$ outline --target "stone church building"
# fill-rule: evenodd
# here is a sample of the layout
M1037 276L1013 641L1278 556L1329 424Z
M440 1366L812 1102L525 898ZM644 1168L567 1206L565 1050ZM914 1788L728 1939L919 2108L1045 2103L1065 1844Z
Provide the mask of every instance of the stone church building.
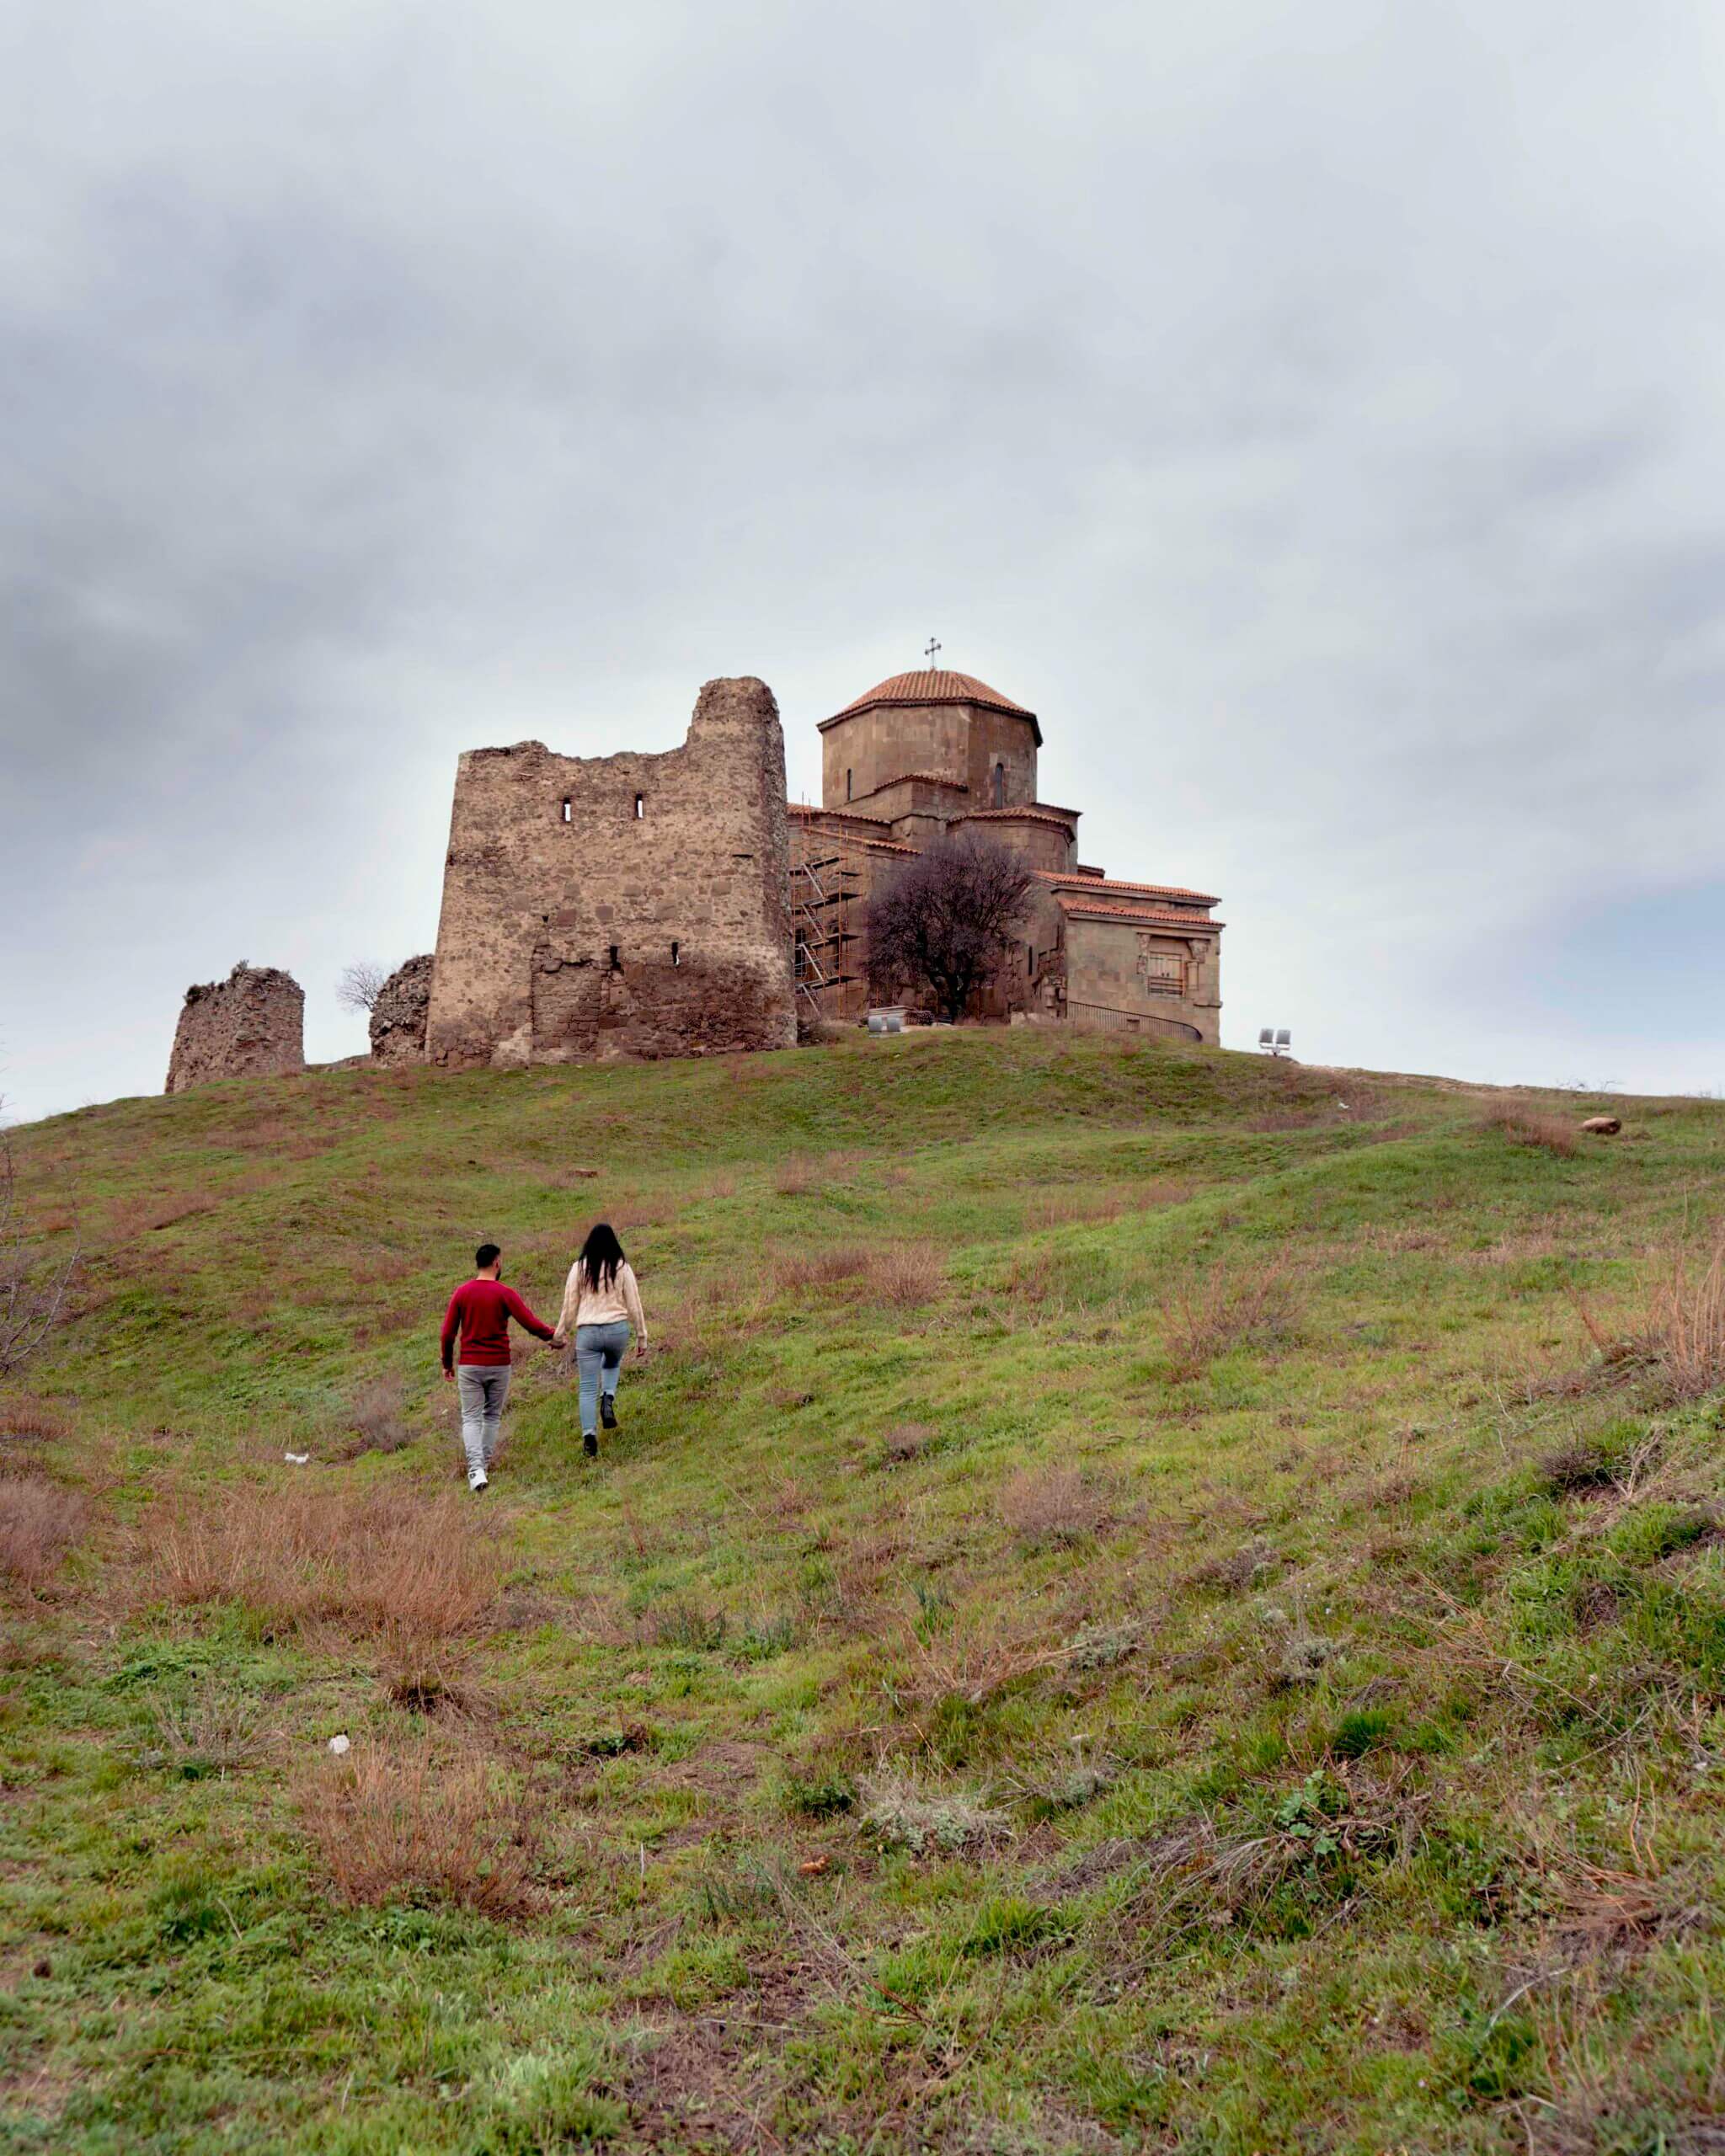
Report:
M1179 887L1114 878L1078 860L1078 811L1039 799L1037 759L1043 739L1037 715L969 674L929 669L887 679L822 723L822 805L790 805L791 909L796 926L798 999L834 1020L859 1017L869 1006L864 919L868 896L884 874L944 834L986 838L1017 853L1034 878L1022 955L991 998L992 1016L1024 1011L1076 1025L1218 1043L1220 923L1211 917L1216 898Z
M794 1044L801 1020L857 1021L869 1009L865 909L880 879L946 834L982 835L1018 855L1033 879L1022 953L986 995L980 1016L1017 1017L1217 1043L1220 935L1212 896L1177 887L1113 878L1077 859L1079 813L1038 798L1038 717L972 675L935 669L889 678L822 723L822 805L788 804L780 715L771 689L756 677L713 680L701 690L683 744L664 753L569 758L535 740L466 752L457 764L436 949L405 964L378 990L370 1022L374 1062L473 1069L780 1048ZM303 992L286 974L239 965L226 980L189 989L176 1036L167 1089L302 1070Z
M790 1045L801 1018L857 1019L868 1009L865 904L882 876L945 833L982 835L1020 855L1034 878L1022 956L989 997L984 1015L1035 1014L1060 1022L1215 1043L1220 1006L1215 899L1181 888L1112 879L1077 859L1078 812L1039 799L1037 715L967 674L932 670L893 677L822 723L822 806L788 804L778 707L766 684L751 677L713 680L702 689L684 744L665 753L569 758L536 741L468 751L458 763L435 957L409 985L426 999L422 1051L407 1013L392 1013L389 1053L456 1068L693 1054Z

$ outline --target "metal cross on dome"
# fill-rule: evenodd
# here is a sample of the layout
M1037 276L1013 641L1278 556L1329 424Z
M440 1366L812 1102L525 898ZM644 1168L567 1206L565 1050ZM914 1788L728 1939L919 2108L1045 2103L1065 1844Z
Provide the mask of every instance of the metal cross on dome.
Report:
M931 671L935 668L936 655L943 648L938 639L931 637L924 653Z

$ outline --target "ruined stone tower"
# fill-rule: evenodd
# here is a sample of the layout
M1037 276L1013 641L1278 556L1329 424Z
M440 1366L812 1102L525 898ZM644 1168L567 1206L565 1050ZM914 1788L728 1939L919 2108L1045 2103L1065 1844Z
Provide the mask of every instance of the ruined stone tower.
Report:
M241 963L224 981L189 986L177 1027L165 1088L169 1094L222 1079L293 1074L303 1070L303 991L291 976L275 969L254 969Z
M665 753L585 759L560 756L536 741L464 754L458 766L427 1029L427 1059L446 1067L512 1066L625 1054L654 1056L793 1045L796 1036L783 744L776 702L763 681L745 677L711 680L702 689L684 745Z

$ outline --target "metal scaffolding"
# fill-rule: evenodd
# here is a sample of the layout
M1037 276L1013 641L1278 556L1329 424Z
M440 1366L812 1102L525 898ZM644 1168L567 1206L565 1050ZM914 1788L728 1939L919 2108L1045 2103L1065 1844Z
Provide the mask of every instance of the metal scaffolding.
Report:
M792 905L795 937L796 980L798 993L816 1011L823 1009L823 996L855 983L860 978L848 962L859 933L852 926L852 906L857 896L857 873L840 853L795 863L792 873Z

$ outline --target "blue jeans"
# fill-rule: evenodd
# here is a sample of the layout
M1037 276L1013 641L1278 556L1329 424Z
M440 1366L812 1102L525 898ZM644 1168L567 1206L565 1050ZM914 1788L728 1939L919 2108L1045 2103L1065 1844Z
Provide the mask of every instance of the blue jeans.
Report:
M626 1319L606 1323L577 1326L575 1339L575 1353L578 1372L580 1421L584 1435L596 1433L599 1394L612 1399L616 1393L621 1365L631 1339L631 1326Z

